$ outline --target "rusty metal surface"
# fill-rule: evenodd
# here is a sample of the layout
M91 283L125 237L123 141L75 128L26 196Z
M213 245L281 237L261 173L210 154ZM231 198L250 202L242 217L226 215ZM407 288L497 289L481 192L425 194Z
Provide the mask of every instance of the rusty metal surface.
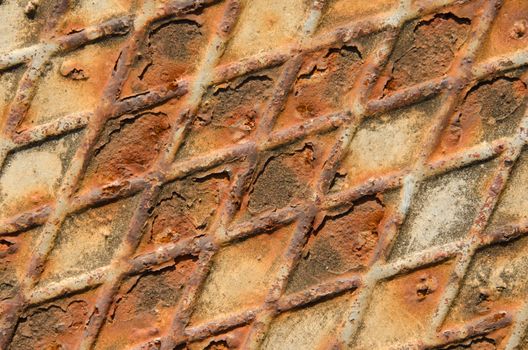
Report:
M528 2L521 0L110 0L0 0L0 113L2 125L0 144L0 349L528 349L528 274L527 127Z

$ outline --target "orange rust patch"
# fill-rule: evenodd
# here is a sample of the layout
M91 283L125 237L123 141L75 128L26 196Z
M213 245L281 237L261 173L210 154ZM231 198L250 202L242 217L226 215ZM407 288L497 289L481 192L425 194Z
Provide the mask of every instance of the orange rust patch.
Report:
M12 235L0 237L0 314L2 314L3 302L12 299L20 289L20 283L24 278L26 273L25 268L25 263L30 259L32 250L40 232L39 228L16 235Z
M192 259L182 259L172 266L165 267L157 271L151 272L132 278L124 283L111 308L95 349L124 348L137 344L164 333L169 330L174 312L190 276L194 269L194 263Z
M90 310L95 302L97 295L95 291L92 291L81 294L64 298L41 305L30 308L23 314L21 321L18 325L10 349L30 350L35 349L54 349L75 348L79 344L84 326L89 317Z
M385 348L391 346L402 345L413 339L420 339L425 336L429 320L435 311L453 269L453 264L449 262L443 264L416 271L407 275L401 276L385 282L377 286L356 344L358 349L377 348Z
M362 53L354 46L345 46L338 48L333 48L312 54L306 58L282 112L275 123L275 128L280 129L317 117L336 111L346 106L347 102L348 92L352 89L354 80L363 62Z
M440 145L433 157L447 154L476 144L482 141L491 141L501 137L509 136L516 132L521 119L523 117L527 99L526 94L528 90L525 82L517 77L504 76L477 84L467 94L462 104L449 123L442 136Z
M276 71L266 71L210 88L203 100L201 106L191 128L190 133L178 154L178 158L182 159L197 155L214 151L223 147L227 144L235 144L250 138L256 126L265 112L266 103L271 96L276 75Z
M528 44L528 3L523 0L505 0L496 19L493 23L488 37L481 49L478 56L479 61L498 55L506 55L518 50L525 49Z
M143 174L150 169L165 148L171 128L168 116L163 113L155 113L147 112L134 116L125 116L108 122L98 146L95 151L84 180L87 187L98 186L117 180L122 180Z
M138 251L151 249L168 242L175 243L187 238L193 237L206 231L216 210L227 191L229 183L229 177L227 173L214 173L200 177L194 177L178 182L166 185L155 208L153 209Z
M334 276L338 276L348 272L361 270L366 267L378 240L377 228L384 215L384 209L383 202L376 198L365 198L353 204L352 208L346 212L335 217L327 217L320 227L312 234L302 254L302 258L291 277L288 287L288 292L294 292L319 283Z

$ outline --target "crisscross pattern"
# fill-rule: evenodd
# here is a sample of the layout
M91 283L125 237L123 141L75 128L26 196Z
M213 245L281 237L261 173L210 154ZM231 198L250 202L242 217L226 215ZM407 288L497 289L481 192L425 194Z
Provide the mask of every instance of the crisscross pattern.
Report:
M528 321L525 235L528 229L527 205L523 198L525 182L526 102L527 27L528 5L511 0L374 0L370 2L324 1L205 0L106 2L115 11L88 22L90 9L76 10L74 4L30 0L23 19L37 27L38 37L0 54L0 79L4 79L0 150L1 260L4 283L0 285L0 348L161 349L281 348L290 349L395 349L470 348L523 349ZM0 5L15 18L13 0Z

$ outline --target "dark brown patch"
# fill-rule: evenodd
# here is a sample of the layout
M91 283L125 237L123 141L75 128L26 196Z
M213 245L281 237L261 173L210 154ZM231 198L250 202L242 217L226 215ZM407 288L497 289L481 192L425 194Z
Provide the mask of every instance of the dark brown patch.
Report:
M44 349L48 350L69 349L75 348L78 344L94 298L94 293L85 293L87 294L51 302L41 306L31 308L24 313L20 319L12 342L9 349L14 350L23 350Z
M123 285L111 308L97 344L96 348L108 349L113 347L120 348L125 348L141 341L145 341L166 331L170 327L175 308L179 301L186 284L195 267L195 259L183 258L174 265L137 277L132 278Z
M165 149L170 127L168 117L162 113L152 113L148 112L133 117L125 116L118 119L109 121L97 147L88 169L85 181L92 185L102 185L117 180L125 179L145 173L153 165L160 154Z
M398 90L445 74L450 67L456 53L464 43L469 33L470 19L462 18L450 13L436 15L431 19L408 24L400 38L390 63L391 74L385 86L385 93Z
M310 192L308 186L310 179L310 175L313 171L314 165L313 147L307 146L300 151L295 152L293 155L283 155L272 157L267 161L256 179L252 188L249 200L248 208L251 213L258 213L266 210L279 209L288 205L295 199L300 199L308 196Z
M510 136L516 131L524 114L527 97L527 88L525 83L517 78L501 77L496 79L479 83L469 91L463 103L454 116L445 131L439 149L439 153L448 153L460 148L470 146L482 141L490 141L501 137Z
M384 215L384 207L382 201L376 198L366 198L355 203L352 209L341 215L325 219L323 225L313 234L304 250L303 255L290 280L288 287L289 292L301 290L313 284L317 284L326 279L354 270L358 270L366 266L378 240L377 228Z
M122 92L126 95L142 92L153 86L173 81L185 75L191 74L195 69L205 43L204 34L204 29L201 24L193 20L187 19L182 19L164 23L150 31L147 42L141 47L142 54L139 54L129 78Z
M229 178L227 173L218 173L202 177L193 177L180 182L169 184L165 187L157 205L153 210L146 227L146 231L141 244L141 249L158 246L165 243L174 242L197 235L205 230L218 207L223 196L229 184Z
M152 31L149 36L149 48L151 48L151 54L155 56L163 56L171 59L183 61L192 57L199 53L199 51L196 46L200 41L202 34L200 30L200 26L197 22L189 20L178 20L164 24Z
M255 128L256 124L262 115L265 102L270 98L274 81L269 75L255 75L209 89L194 120L191 131L178 155L179 158L186 158L198 154L220 149L240 141L251 135Z
M305 60L282 113L279 116L276 124L276 128L283 128L293 123L297 123L321 116L343 108L343 104L348 92L352 89L355 78L363 61L361 52L354 46L344 46L339 48L333 48L315 53L309 56Z

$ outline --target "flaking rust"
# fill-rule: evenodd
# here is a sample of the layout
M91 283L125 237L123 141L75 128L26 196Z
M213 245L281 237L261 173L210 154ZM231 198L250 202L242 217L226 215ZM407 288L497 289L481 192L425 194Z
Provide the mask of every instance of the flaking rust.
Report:
M528 224L526 190L528 171L526 147L528 123L528 3L524 0L25 0L0 0L0 349L177 349L181 350L226 349L528 349Z

